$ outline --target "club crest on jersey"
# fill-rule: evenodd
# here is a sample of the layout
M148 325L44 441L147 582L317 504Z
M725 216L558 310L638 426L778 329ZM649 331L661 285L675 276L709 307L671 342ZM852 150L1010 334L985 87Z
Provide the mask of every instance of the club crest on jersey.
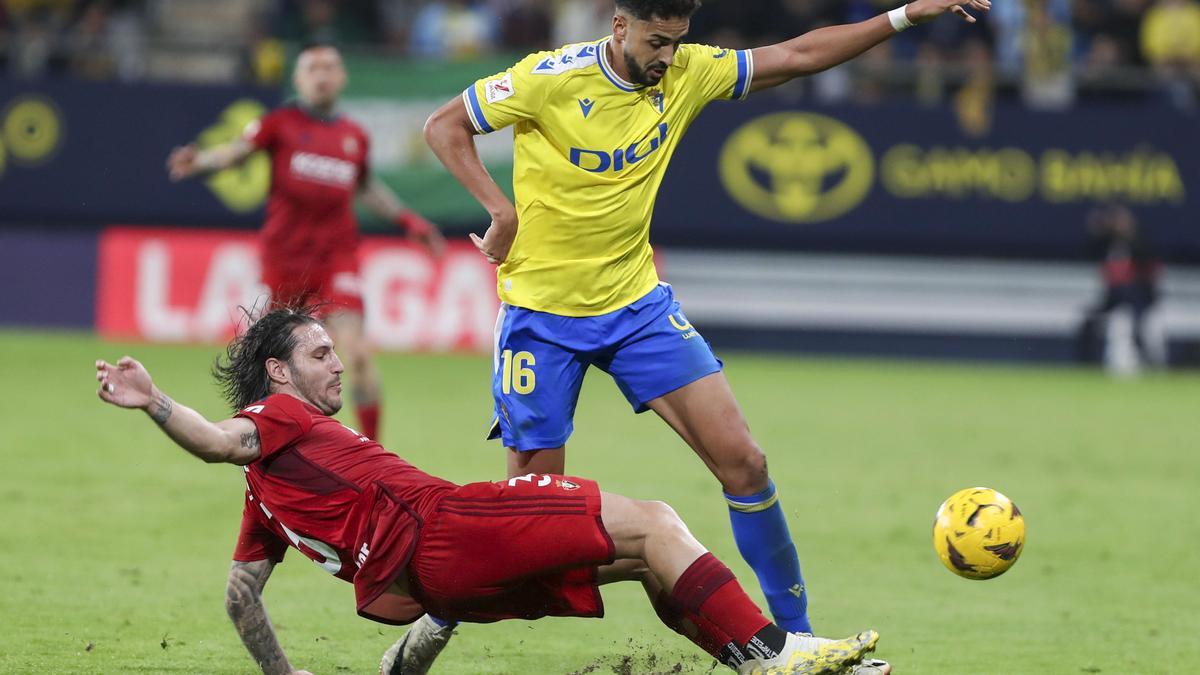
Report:
M647 95L649 102L662 114L664 107L664 95L662 91L656 88L648 91Z
M515 92L511 73L507 73L497 79L489 80L485 82L485 98L489 104L493 104L508 98L512 96Z
M359 144L357 139L352 136L346 136L343 140L343 151L349 155L354 155L358 153L359 149Z

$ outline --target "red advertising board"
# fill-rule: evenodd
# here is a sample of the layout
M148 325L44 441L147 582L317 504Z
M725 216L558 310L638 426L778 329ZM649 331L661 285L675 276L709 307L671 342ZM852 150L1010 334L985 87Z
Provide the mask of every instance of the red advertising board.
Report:
M106 338L180 342L213 342L228 339L242 314L238 308L260 306L267 300L267 289L261 283L256 234L252 232L114 227L103 232L99 244L96 322L99 333ZM361 268L368 335L378 347L391 350L491 350L497 307L494 268L467 242L451 242L444 256L438 260L400 238L366 237L361 248Z

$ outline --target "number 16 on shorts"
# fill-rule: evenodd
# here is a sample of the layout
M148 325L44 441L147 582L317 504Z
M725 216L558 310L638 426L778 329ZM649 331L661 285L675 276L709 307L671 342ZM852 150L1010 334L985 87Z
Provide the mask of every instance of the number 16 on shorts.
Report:
M533 368L536 364L536 360L533 354L527 351L519 351L515 353L510 349L505 349L501 355L502 364L501 385L502 392L506 395L514 393L521 395L527 395L533 392L536 386L536 376Z

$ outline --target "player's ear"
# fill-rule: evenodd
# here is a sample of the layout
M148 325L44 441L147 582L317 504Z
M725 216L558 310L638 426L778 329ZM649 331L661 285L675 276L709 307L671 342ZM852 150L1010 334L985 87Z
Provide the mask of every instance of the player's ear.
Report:
M619 12L614 14L613 21L613 37L619 42L623 42L626 37L628 26L628 18Z
M290 381L290 370L286 361L271 357L267 359L265 365L267 375L271 382L278 385L288 384Z

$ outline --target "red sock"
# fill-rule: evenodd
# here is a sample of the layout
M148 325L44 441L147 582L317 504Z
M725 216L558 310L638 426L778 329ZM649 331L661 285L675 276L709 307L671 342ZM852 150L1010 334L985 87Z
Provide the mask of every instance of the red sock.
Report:
M693 621L701 631L705 633L705 624L721 633L708 635L706 641L724 639L722 645L730 641L740 647L746 645L754 635L771 623L745 593L737 582L732 572L711 553L706 553L695 561L676 581L671 597L687 618Z
M370 439L374 440L378 440L379 416L379 402L368 404L355 406L361 428L361 432Z
M733 640L719 628L699 615L686 615L683 609L665 591L661 591L654 603L654 608L661 621L671 629L687 638L706 652L719 660L723 660L723 652Z

